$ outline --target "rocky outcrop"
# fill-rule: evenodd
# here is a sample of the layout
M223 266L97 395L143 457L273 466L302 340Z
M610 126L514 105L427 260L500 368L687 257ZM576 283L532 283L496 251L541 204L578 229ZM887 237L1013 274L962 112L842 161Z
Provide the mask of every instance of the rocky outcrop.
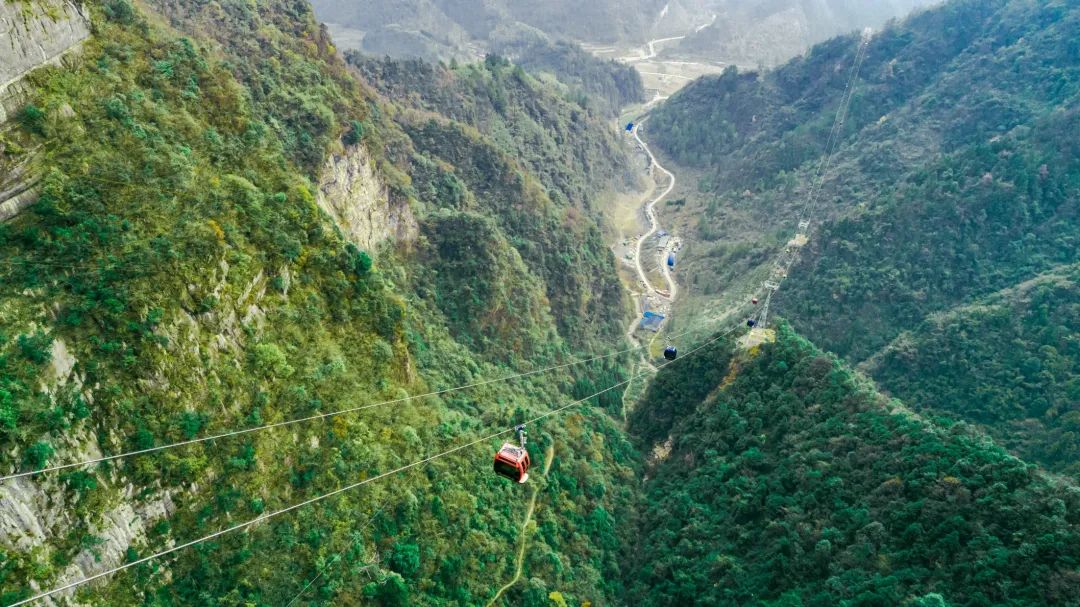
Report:
M128 562L128 547L145 542L147 528L159 520L167 518L176 512L171 492L166 491L148 500L133 484L120 489L117 505L102 513L90 530L90 534L98 540L95 545L81 549L48 586L54 588L85 579ZM63 536L75 522L72 512L74 504L69 501L59 481L53 480L44 482L20 479L0 485L0 547L18 552L27 552L41 546L48 546L50 539ZM83 437L93 449L80 451L78 457L100 455L92 438ZM70 600L75 590L61 594L68 597L59 603L73 607L81 604ZM43 590L42 585L32 581L29 587L35 591ZM57 605L47 599L44 605Z
M32 155L26 154L20 159L13 161L0 157L0 222L10 219L37 200L37 192L34 187L35 183L29 171L29 165ZM3 151L4 144L0 141L0 152Z
M317 201L320 207L332 218L348 239L363 250L372 251L385 240L410 241L416 237L418 230L417 222L407 202L393 200L388 191L375 172L370 156L364 146L350 146L344 154L333 154L327 161L322 171Z
M31 71L43 65L58 63L66 54L77 49L90 34L89 23L84 9L71 2L62 0L49 0L41 2L11 2L4 0L0 5L0 98L4 98L9 89ZM7 117L0 108L0 123Z
M38 67L60 63L67 56L78 49L90 34L89 22L84 8L68 0L52 0L18 1L0 0L0 124L5 123L23 102L26 95L24 77ZM23 154L15 160L0 157L0 222L10 219L37 200L36 182L28 167L33 154ZM0 132L0 153L6 145L4 135Z
M62 477L54 473L31 478L14 479L0 484L0 549L25 553L48 546L78 523L75 505L78 498L64 488ZM147 526L174 513L176 509L168 490L149 495L131 485L117 487L115 504L98 516L87 533L101 541L79 551L49 585L56 588L126 563L128 547L145 540ZM40 391L55 399L61 391L78 391L88 402L93 403L92 391L83 388L84 378L77 372L77 360L64 340L54 336L51 347L51 360L41 379ZM83 461L100 458L102 454L97 435L88 428L69 434L51 437L50 441L58 451L64 454L63 461ZM69 592L62 604L74 607L80 604L71 601ZM31 581L30 588L38 592L42 587ZM118 482L118 477L102 479L107 483ZM43 605L57 605L54 601L46 600Z

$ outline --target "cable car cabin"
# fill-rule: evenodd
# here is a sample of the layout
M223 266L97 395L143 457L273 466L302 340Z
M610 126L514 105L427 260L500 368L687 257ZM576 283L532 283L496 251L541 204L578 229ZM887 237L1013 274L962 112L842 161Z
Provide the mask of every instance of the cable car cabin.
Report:
M664 351L664 358L669 361L674 361L677 357L677 349L673 346L668 346Z
M523 447L518 447L511 443L505 443L495 456L494 463L494 471L499 475L518 483L525 483L528 479L528 471L530 464L529 452Z

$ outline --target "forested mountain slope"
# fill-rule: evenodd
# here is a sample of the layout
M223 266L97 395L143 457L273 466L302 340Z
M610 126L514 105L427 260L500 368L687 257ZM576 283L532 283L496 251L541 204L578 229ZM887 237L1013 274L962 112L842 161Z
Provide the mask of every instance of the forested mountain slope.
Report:
M650 474L640 536L627 578L627 593L640 605L749 605L828 607L839 605L981 606L1000 605L1080 605L1080 489L1051 479L960 424L945 429L922 420L877 393L843 365L782 326L777 342L735 357L713 354L689 367L675 366L662 371L638 411L670 409L668 386L679 385L704 396L688 399L674 417L671 450ZM649 439L654 433L654 419L636 415L630 429Z
M631 183L625 149L590 104L493 56L483 65L452 67L341 56L304 1L262 0L251 3L93 0L85 6L92 34L78 52L29 76L13 121L0 128L0 166L21 165L38 177L37 202L0 226L0 472L4 475L362 407L349 413L0 483L0 606L365 481L372 482L64 593L91 606L481 605L515 575L521 540L524 577L501 598L505 605L728 604L811 605L1078 605L1080 492L1066 480L1053 480L940 411L985 425L998 437L1028 420L1010 447L1068 472L1067 452L1049 450L1073 431L1075 338L1069 309L1043 330L984 321L972 303L1042 319L1047 302L1073 296L1075 164L1073 80L1029 82L1003 69L1001 89L1055 102L1016 115L1040 128L997 128L986 144L978 129L921 127L916 113L954 116L927 94L895 92L893 117L883 123L860 103L845 137L844 164L862 171L840 185L867 202L830 201L831 230L885 216L921 237L867 242L853 226L841 253L810 250L781 295L809 288L783 310L833 349L845 346L839 327L797 307L852 293L838 268L861 255L873 264L937 264L957 276L978 260L993 267L957 290L956 302L932 295L880 301L856 326L868 339L847 351L926 418L882 397L841 364L784 328L777 343L746 353L724 338L662 370L629 421L634 441L620 422L630 353L623 352L627 304L599 230L596 197ZM761 256L790 235L779 228L820 152L812 131L826 129L849 55L850 40L833 43L785 73L806 90L721 143L703 188L711 198L702 224L731 209L777 209L779 214L740 242ZM983 9L962 3L930 25L980 41L1004 26L1011 34L953 54L974 75L981 56L1028 60L1018 44L1063 53L1050 64L1018 64L1037 77L1066 76L1071 43L1053 45L1041 33L1076 21L1060 4L983 3L997 24L950 22ZM480 439L579 400L587 403L529 425L533 478L522 488L492 474L492 455L502 438ZM970 358L924 359L953 336L925 330L914 353L904 333L961 314L973 328ZM980 363L977 349L1007 337L1040 354L1020 360L1022 378ZM1023 412L986 411L979 391L945 378L974 364L1003 402L1032 397ZM896 166L907 193L875 177L885 170L863 159L863 148L908 154ZM928 229L941 209L971 220L955 238ZM788 167L738 181L751 155ZM718 81L739 100L753 81L730 72ZM901 142L870 137L893 124L912 125ZM935 41L897 31L894 52ZM922 65L954 65L937 45ZM920 367L929 383L909 384L904 364ZM884 271L904 288L922 289L894 267ZM735 265L757 262L737 247L725 250ZM540 12L572 6L559 1L515 8ZM641 451L659 444L658 459L647 468ZM426 458L479 440L479 444L430 461ZM533 523L522 524L535 490Z
M584 211L597 195L612 189L628 190L637 185L629 154L617 134L608 127L606 117L560 97L558 85L538 81L500 57L490 55L484 63L468 65L454 69L422 61L370 57L350 51L346 57L372 87L401 105L450 117L483 133L540 177L546 189Z
M625 307L610 255L600 241L591 196L622 181L613 141L576 128L563 132L567 144L598 156L550 157L549 163L589 162L588 183L565 178L579 167L536 174L525 160L548 153L545 141L508 141L429 110L422 113L360 84L303 2L193 3L106 0L86 6L94 33L68 65L42 68L27 81L28 95L0 153L27 158L42 177L39 202L0 227L0 465L4 474L387 401L565 362L575 355L620 350ZM625 376L621 357L578 367L80 469L0 484L0 603L5 604L337 489L464 443L617 383ZM317 577L297 604L472 605L485 602L512 572L526 493L490 473L493 442L135 568L79 590L82 605L286 605ZM530 428L535 465L553 448L551 472L533 479L543 496L530 549L529 583L511 590L506 600L514 604L558 590L570 601L609 602L616 593L622 536L636 496L636 453L603 410L620 406L614 390L587 407ZM492 93L517 102L536 85L504 68L485 77ZM553 95L529 99L539 115L564 116L569 106Z
M1080 397L1080 280L1080 270L1075 265L1054 269L1025 283L963 307L932 317L900 336L867 362L864 369L894 396L933 413L948 412L961 419L984 425L996 440L1030 461L1080 477L1080 410L1075 406Z
M602 60L595 57L576 43L552 38L538 31L529 31L524 28L504 28L495 32L491 40L491 51L504 56L531 73L554 76L561 83L569 87L575 101L581 105L594 106L598 112L610 116L618 116L625 106L646 101L646 94L641 75L635 67L613 60Z
M616 135L602 119L563 99L516 67L491 56L485 64L452 69L414 60L372 59L353 53L348 60L384 95L420 112L401 112L396 118L424 155L413 163L419 169L413 184L421 200L436 208L449 206L462 212L484 207L508 235L527 264L544 279L551 308L563 336L573 343L583 345L600 330L604 339L618 335L622 293L617 278L611 271L611 257L596 222L598 214L597 196L617 190L628 190L636 181L627 152ZM537 181L508 179L518 165L526 166ZM469 247L484 247L485 240L465 232L458 235L470 241ZM440 160L456 167L450 176L436 166ZM479 319L488 315L482 305L469 312ZM451 117L452 121L432 119L432 112ZM449 189L451 197L438 196Z
M870 41L831 168L816 196L815 234L776 300L778 310L815 343L856 362L867 359L906 331L916 331L930 315L961 307L1074 261L1080 242L1080 150L1072 134L1080 127L1076 102L1080 95L1080 6L1056 1L956 0L878 32ZM659 144L679 162L700 168L705 177L684 212L698 239L683 267L706 295L729 290L739 276L758 267L790 239L822 159L829 131L850 75L857 44L851 36L823 43L806 56L765 74L730 72L693 84L656 111L650 126ZM987 375L978 396L1016 391L1014 374ZM967 337L988 349L998 347L996 332L977 322ZM945 404L947 392L932 398L923 389L918 400L952 410L960 404ZM1017 418L1014 412L984 410L980 420ZM1051 411L1055 419L1076 410L1076 400ZM1032 440L1044 445L1062 437L1056 431ZM1047 319L1075 332L1075 323L1050 315ZM1075 294L1067 290L1060 305L1072 305ZM1001 399L990 398L983 407L1005 406ZM1051 346L1064 352L1069 346L1061 341Z

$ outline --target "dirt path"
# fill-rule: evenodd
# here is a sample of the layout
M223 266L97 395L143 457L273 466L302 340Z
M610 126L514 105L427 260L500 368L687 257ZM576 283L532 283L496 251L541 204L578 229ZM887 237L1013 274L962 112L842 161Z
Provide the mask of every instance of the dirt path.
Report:
M669 183L659 195L655 195L655 181L643 197L645 213L650 229L636 241L634 256L634 261L638 279L646 294L654 294L665 299L669 310L673 306L678 295L678 286L666 262L667 255L671 253L675 242L674 238L665 249L659 252L657 261L667 285L668 296L661 295L651 282L642 262L643 249L646 241L662 229L657 214L656 205L669 196L674 189L677 181L675 175L659 164L648 146L641 138L636 128L633 135L638 144L650 159L650 175L658 170L666 176ZM649 341L649 349L642 351L640 360L635 366L632 376L638 375L642 367L647 367L654 372L657 370L650 360L650 351L660 334L656 333ZM627 339L635 348L642 344L635 336L640 320L640 315L632 320L627 329ZM626 399L631 387L629 384L623 392L622 413L624 424L626 423L628 410ZM632 297L639 298L644 294L631 288Z
M521 529L516 569L514 577L498 591L486 607L491 607L502 597L504 593L516 584L522 578L525 554L528 542L527 530L533 515L539 491L539 485L533 484L532 492ZM546 478L554 458L554 447L552 443L545 452L545 463L541 474Z
M676 176L658 163L650 148L640 137L639 127L634 130L634 136L637 142L650 158L650 172L658 170L668 177L669 184L663 192L646 205L646 216L650 224L650 229L637 243L635 263L640 280L645 284L647 289L655 291L649 280L642 264L642 250L644 243L661 229L655 210L656 205L667 197L674 189L676 185ZM665 262L667 255L671 253L670 244L660 255L659 266L667 284L669 295L664 298L673 304L677 296L678 286L673 277L669 268Z

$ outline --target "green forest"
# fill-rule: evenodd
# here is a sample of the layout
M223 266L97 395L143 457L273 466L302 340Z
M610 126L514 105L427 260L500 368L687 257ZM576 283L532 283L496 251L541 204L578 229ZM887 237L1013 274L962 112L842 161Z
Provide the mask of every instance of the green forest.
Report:
M651 361L625 337L636 307L619 279L605 212L609 199L640 194L642 155L611 121L617 110L644 97L639 73L546 38L471 62L402 60L340 52L305 0L88 1L89 36L78 51L30 73L0 137L0 166L29 166L38 201L0 225L0 476L161 447L160 451L0 481L0 607L111 569L134 565L60 595L55 604L120 607L526 606L1080 607L1080 270L1078 266L1080 8L1058 0L954 0L873 35L832 155L826 142L859 46L855 35L830 40L772 72L728 71L696 81L655 109L641 132L680 177L680 190L656 210L686 238L676 279L688 295L676 305L678 359ZM773 329L749 344L740 300L730 329L715 317L718 299L742 297L788 242L823 158L830 161L809 240L771 304ZM492 474L492 455L526 419L532 468L524 486ZM613 1L590 6L578 27L615 9ZM194 540L250 521L255 523L187 547ZM201 442L205 436L273 426ZM618 30L638 29L636 12Z
M5 138L4 154L33 154L43 173L41 201L0 229L4 263L0 278L0 415L5 473L79 460L86 452L121 453L229 430L326 413L500 377L617 349L627 309L592 207L599 191L626 188L624 153L613 134L570 126L600 120L507 65L462 68L462 86L499 125L471 116L446 117L363 86L302 3L139 5L109 0L88 6L95 32L72 67L48 67L32 74L33 93ZM5 499L30 495L43 524L0 552L0 604L8 605L40 589L126 562L364 479L560 406L625 379L625 357L613 356L596 363L293 426L22 481ZM129 570L77 592L84 605L198 605L479 604L512 574L526 493L489 473L495 440L413 472ZM536 466L553 452L550 471L533 479L545 505L536 512L529 581L506 595L510 603L547 605L552 592L575 604L610 601L619 586L616 554L634 499L635 450L605 410L619 411L620 393L611 392L586 407L530 429ZM362 148L370 153L389 203L416 219L416 236L399 246L362 250L316 205L323 167ZM576 157L548 158L550 143L505 136L537 129L520 107L559 118Z
M1080 490L1010 455L961 423L946 428L918 418L898 401L890 401L834 357L825 354L784 325L775 343L733 358L710 357L714 370L673 366L667 381L708 396L691 401L676 414L672 451L652 466L627 592L645 605L881 606L1074 605L1079 603ZM642 408L666 407L669 394L659 382L650 387ZM632 419L631 432L651 432L651 419Z
M509 57L515 64L532 73L553 75L556 81L569 88L574 101L607 116L618 117L625 106L646 101L646 94L640 73L633 67L613 60L596 58L578 45L564 40L554 40L539 34L534 36L513 32L494 41L493 50L499 54Z
M1077 291L1080 274L1075 264L1051 271L1023 284L980 301L930 318L913 330L906 331L865 365L866 371L893 395L934 415L945 414L987 427L995 440L1029 461L1080 477L1080 411L1075 404L1080 400L1080 345L1075 328L1080 325L1080 295Z
M694 256L685 261L690 281L709 297L726 290L738 275L762 269L790 239L801 213L813 207L813 234L775 302L779 313L815 344L865 368L883 388L928 415L975 423L1018 455L1058 471L1074 469L1077 440L1071 421L1080 406L1070 382L1074 376L1076 321L1070 315L1078 293L1062 284L1038 306L1027 300L998 305L993 319L984 301L1006 291L1042 294L1024 287L1075 262L1080 235L1076 201L1080 193L1080 149L1076 146L1080 11L1066 2L957 1L889 25L870 39L861 69L851 84L851 104L833 147L826 151L829 132L850 79L859 40L853 36L831 40L777 70L761 74L736 70L692 84L656 111L651 128L659 145L678 162L698 168L703 176L686 209L688 227L699 233ZM822 166L830 167L819 187L812 185ZM1006 316L1023 326L1003 327Z

